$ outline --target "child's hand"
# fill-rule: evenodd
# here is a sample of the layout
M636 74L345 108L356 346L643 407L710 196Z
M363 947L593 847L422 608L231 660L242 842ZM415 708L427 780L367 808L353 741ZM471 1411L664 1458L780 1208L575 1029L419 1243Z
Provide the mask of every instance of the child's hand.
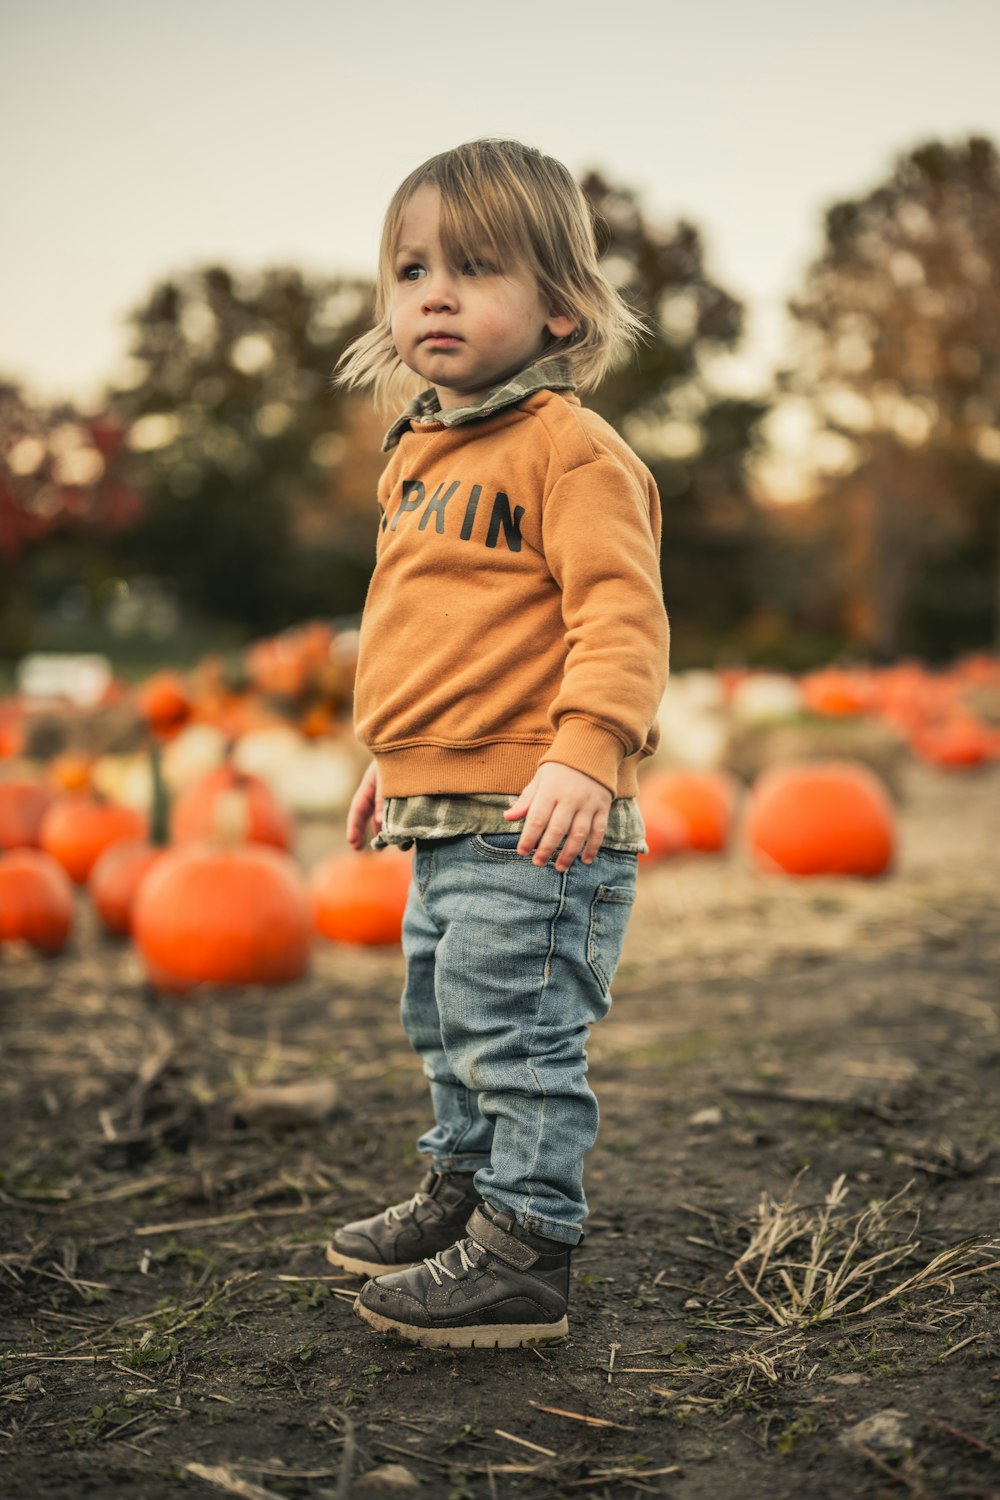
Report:
M360 851L365 847L365 831L367 823L371 819L373 836L378 834L382 827L384 803L380 787L376 762L372 761L367 769L351 802L347 816L346 827L348 841L353 848Z
M503 814L509 820L526 819L517 850L522 855L534 853L532 863L538 866L545 865L558 847L562 846L554 867L561 872L567 870L579 853L584 864L590 864L600 848L607 826L612 797L609 790L591 777L567 765L554 761L541 764L515 804Z

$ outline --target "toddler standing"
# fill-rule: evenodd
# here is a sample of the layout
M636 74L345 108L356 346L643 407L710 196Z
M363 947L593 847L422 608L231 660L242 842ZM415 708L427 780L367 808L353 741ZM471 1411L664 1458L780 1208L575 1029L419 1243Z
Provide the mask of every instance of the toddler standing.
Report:
M653 478L617 433L573 393L597 382L640 327L599 268L589 208L565 166L513 140L479 140L435 156L404 180L388 208L381 245L375 327L347 351L339 379L351 386L371 384L383 405L418 391L386 435L377 558L361 625L355 708L356 733L374 757L348 813L348 839L360 850L370 820L375 844L415 845L414 874L402 930L407 973L401 1019L428 1078L435 1123L417 1142L430 1167L413 1198L336 1231L326 1254L333 1264L369 1276L355 1308L372 1326L429 1346L516 1345L565 1335L570 1254L586 1214L581 1167L598 1129L597 1103L585 1077L587 1028L606 1013L633 898L644 829L634 801L637 765L656 747L655 717L667 673L668 633L659 573L660 511Z

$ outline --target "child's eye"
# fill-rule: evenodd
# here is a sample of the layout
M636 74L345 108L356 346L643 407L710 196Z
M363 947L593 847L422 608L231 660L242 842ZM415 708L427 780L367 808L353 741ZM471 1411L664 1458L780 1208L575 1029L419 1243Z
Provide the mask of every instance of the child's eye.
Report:
M473 259L465 262L463 269L463 274L469 276L476 276L495 273L496 267L491 263L482 259Z
M398 273L401 280L411 282L419 280L426 275L426 271L424 267L418 263L411 263L402 267Z

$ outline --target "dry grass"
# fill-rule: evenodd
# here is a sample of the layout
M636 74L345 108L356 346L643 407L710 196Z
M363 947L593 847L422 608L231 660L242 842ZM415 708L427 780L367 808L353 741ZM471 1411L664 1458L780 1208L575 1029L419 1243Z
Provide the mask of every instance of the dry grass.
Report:
M874 1200L858 1211L847 1206L849 1191L845 1174L839 1175L821 1201L800 1203L795 1198L803 1173L799 1173L781 1202L763 1192L748 1228L750 1241L728 1272L751 1299L756 1310L781 1328L803 1327L833 1319L863 1315L907 1295L941 1289L951 1292L956 1281L1000 1267L1000 1260L988 1258L1000 1252L1000 1239L969 1238L942 1250L909 1274L891 1279L903 1264L917 1261L922 1243L917 1237L920 1212L906 1200L913 1182L885 1200Z

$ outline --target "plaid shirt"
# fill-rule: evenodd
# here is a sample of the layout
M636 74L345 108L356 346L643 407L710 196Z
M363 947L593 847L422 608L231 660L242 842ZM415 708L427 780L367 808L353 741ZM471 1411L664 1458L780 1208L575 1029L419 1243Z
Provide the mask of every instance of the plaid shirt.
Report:
M394 843L408 849L416 839L438 839L478 833L520 832L524 820L506 821L501 814L517 800L516 794L422 795L385 799L382 828L370 845L375 850ZM436 391L431 387L411 401L386 434L382 451L391 451L406 431L428 421L451 427L485 418L516 404L540 390L576 390L567 362L555 357L533 364L487 394L481 402L465 407L442 410ZM647 852L644 825L634 798L619 798L611 803L608 826L601 846L631 852Z
M394 843L408 849L415 839L436 839L479 833L511 833L523 830L524 820L506 820L502 813L516 802L516 795L500 794L476 794L472 795L424 795L385 799L382 829L372 841L371 848L378 849ZM647 852L644 825L635 798L619 798L612 802L602 847L633 852Z
M427 389L410 402L390 428L384 440L382 450L387 453L395 446L406 431L427 421L451 427L487 417L516 404L540 390L576 390L567 362L555 356L528 367L503 384L488 392L481 402L465 407L442 410L436 391L432 388Z

